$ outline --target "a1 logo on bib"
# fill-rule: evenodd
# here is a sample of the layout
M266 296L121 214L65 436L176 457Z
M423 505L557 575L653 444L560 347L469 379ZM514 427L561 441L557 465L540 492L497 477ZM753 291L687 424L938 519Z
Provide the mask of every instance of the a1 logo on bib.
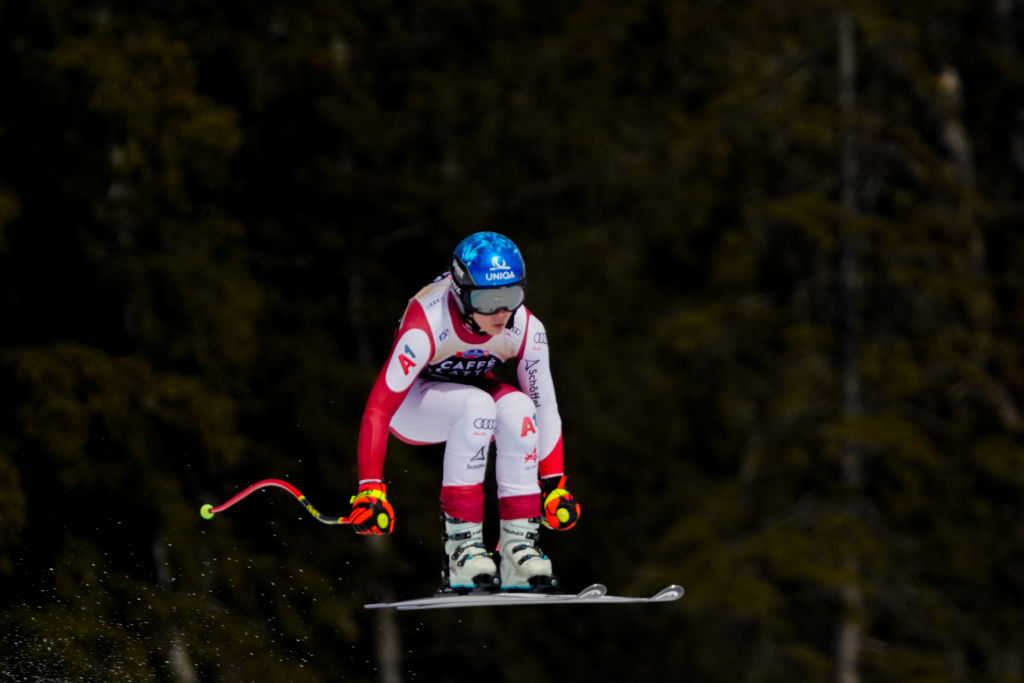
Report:
M430 341L427 333L419 329L411 329L404 333L396 344L391 361L389 362L385 376L387 387L392 391L398 393L402 392L409 388L417 376L421 367L429 353Z

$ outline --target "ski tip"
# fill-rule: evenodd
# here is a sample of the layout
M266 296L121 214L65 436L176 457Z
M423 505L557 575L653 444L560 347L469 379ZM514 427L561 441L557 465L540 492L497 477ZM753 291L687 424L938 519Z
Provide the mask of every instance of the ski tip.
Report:
M685 589L681 586L673 584L664 588L649 599L653 601L674 601L682 598L685 593Z
M576 595L577 599L597 598L605 596L607 593L607 589L605 585L601 584L591 584Z

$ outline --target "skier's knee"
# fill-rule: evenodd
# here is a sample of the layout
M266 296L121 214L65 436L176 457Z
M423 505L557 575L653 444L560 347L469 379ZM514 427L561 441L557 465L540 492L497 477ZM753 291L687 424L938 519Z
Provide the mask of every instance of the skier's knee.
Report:
M474 419L479 419L488 421L489 428L493 430L497 412L494 400L487 392L477 389L466 392L464 399L463 408L464 414L470 416Z

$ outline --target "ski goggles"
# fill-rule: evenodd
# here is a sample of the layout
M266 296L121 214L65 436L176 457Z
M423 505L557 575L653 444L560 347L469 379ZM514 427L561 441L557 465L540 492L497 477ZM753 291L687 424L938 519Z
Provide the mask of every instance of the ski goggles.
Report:
M481 288L470 290L468 298L469 308L474 312L486 315L493 314L503 309L514 312L523 302L525 298L525 292L522 285L517 284L502 287L486 288Z

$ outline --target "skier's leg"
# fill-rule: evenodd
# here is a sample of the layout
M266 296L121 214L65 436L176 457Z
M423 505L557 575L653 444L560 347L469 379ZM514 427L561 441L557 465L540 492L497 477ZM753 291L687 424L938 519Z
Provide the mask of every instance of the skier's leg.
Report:
M464 590L493 587L497 581L497 567L483 544L484 493L483 488L489 446L493 436L496 415L494 400L488 393L475 387L451 383L417 381L393 418L390 426L393 433L404 441L422 444L445 442L441 496L441 503L445 557L442 571L444 582L442 588Z
M468 521L481 522L484 510L483 487L489 449L495 428L496 409L494 401L488 393L473 386L442 382L429 382L417 380L390 422L391 433L405 442L415 444L430 444L445 443L442 479L442 489L454 489L450 494L442 493L443 508L445 512Z
M497 424L495 433L496 449L496 467L501 525L499 542L500 570L503 590L552 590L557 587L557 579L553 576L551 561L537 545L541 513L540 487L538 481L538 432L534 405L531 399L522 392L505 390L500 393L496 401Z

